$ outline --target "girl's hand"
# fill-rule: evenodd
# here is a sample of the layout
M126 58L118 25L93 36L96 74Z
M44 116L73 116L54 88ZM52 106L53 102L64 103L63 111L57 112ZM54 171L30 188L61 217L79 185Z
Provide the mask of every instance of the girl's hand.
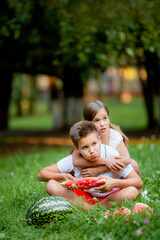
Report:
M122 170L123 172L123 168L126 166L120 161L121 157L119 156L115 156L117 157L108 157L106 162L106 166L113 172Z
M98 175L99 173L98 168L96 167L88 167L90 168L85 168L81 170L81 175L84 177L93 177Z
M75 178L69 173L63 173L63 180L67 181L70 180L74 180Z
M106 179L106 183L98 187L95 187L95 190L98 190L103 193L103 192L107 192L111 190L115 187L115 179L105 176L100 176Z

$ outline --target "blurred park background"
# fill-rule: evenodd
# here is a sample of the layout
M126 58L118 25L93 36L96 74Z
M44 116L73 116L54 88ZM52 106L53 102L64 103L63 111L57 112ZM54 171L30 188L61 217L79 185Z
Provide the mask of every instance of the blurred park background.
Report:
M2 0L0 11L0 112L0 137L1 145L25 142L26 136L41 136L61 137L68 136L68 131L71 125L82 119L82 111L85 104L93 99L99 99L107 105L110 111L110 121L120 126L125 133L132 137L141 137L146 135L153 139L159 136L160 130L160 18L159 12L160 1L156 0L130 0L126 1L106 0L48 0L32 1ZM54 141L49 138L47 143L57 144L59 137ZM35 144L34 138L30 138L30 143ZM61 140L61 144L67 144Z

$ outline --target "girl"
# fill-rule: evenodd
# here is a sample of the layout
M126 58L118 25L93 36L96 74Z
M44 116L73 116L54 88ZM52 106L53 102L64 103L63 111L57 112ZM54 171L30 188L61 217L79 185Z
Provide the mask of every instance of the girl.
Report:
M120 129L119 127L115 125L110 123L109 118L109 111L105 104L98 100L94 100L94 101L88 103L85 107L83 111L83 116L85 120L92 121L95 125L98 131L100 137L103 144L108 145L112 147L118 151L120 155L120 157L111 157L104 159L97 159L97 163L96 161L95 164L98 164L99 161L102 165L103 160L105 166L91 167L92 165L89 163L84 159L75 151L73 151L73 161L75 166L79 167L83 167L81 173L83 177L92 177L97 175L102 172L106 172L108 169L112 171L113 172L117 171L122 170L124 166L130 163L131 163L134 169L141 178L141 175L139 167L136 161L132 159L130 159L130 156L128 150L126 146L127 146L128 139Z

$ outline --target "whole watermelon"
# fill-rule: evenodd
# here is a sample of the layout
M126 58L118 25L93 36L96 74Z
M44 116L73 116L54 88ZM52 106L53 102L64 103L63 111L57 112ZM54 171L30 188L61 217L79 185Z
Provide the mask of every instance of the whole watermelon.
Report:
M73 206L71 205L69 201L64 198L56 196L49 196L47 197L43 197L32 204L28 210L26 215L27 223L31 225L43 225L43 224L52 222L55 218L56 219L60 220L66 218L68 215L69 214L73 212L74 210Z

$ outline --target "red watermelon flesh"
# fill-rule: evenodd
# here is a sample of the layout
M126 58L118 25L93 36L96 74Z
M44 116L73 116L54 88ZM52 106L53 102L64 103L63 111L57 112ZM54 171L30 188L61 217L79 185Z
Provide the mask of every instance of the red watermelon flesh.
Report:
M115 217L116 215L120 215L124 214L125 215L129 215L131 213L130 209L122 207L123 208L120 208L112 213L111 213L108 211L107 210L104 214L106 219L108 219L109 216Z
M84 190L88 190L94 187L96 187L102 185L106 183L106 180L104 178L98 177L100 178L96 177L87 177L89 178L84 178L72 180L66 181L61 183L66 186L70 189L76 189L76 188Z
M152 211L152 210L148 205L141 203L136 203L132 210L133 215L135 213L141 213L145 208L145 213L148 215L150 215Z

